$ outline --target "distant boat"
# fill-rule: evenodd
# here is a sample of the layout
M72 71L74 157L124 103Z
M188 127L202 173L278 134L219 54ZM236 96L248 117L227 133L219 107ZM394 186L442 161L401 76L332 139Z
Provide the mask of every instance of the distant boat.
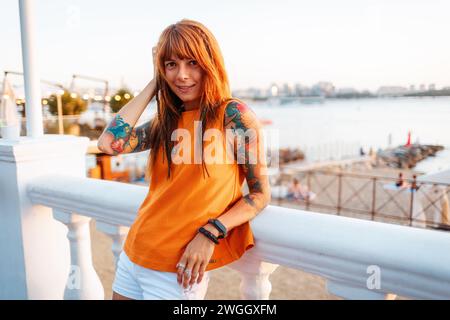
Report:
M284 105L293 103L310 104L321 104L325 102L325 97L323 96L312 96L292 97L286 97L280 96L282 97L272 97L268 100L273 104Z
M300 102L304 104L320 103L324 103L325 101L325 97L323 96L306 96L304 97L300 97Z

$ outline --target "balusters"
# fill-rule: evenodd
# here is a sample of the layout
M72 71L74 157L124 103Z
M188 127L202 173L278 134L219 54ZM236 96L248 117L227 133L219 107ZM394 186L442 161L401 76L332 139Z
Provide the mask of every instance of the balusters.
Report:
M118 261L121 251L122 253L123 244L129 230L129 227L121 226L112 224L102 221L96 220L96 226L97 230L101 231L111 237L113 241L112 246L112 251L114 256L115 262L116 266Z
M248 253L246 253L238 260L227 266L239 272L241 276L240 293L241 297L240 298L244 300L268 300L272 289L272 286L269 277L276 269L278 265L262 261Z
M88 300L93 299L104 300L104 290L100 280L93 266L92 257L90 235L89 225L90 217L83 216L65 211L54 209L53 214L54 218L64 224L68 227L68 232L67 237L70 243L70 258L71 263L65 290L64 295L64 299L69 300Z

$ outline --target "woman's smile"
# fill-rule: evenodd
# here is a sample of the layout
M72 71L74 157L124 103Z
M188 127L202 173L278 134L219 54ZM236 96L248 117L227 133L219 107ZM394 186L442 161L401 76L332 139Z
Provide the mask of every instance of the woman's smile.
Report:
M195 85L195 84L191 85L188 85L190 86L184 85L182 86L176 85L177 88L180 93L187 94L191 92Z

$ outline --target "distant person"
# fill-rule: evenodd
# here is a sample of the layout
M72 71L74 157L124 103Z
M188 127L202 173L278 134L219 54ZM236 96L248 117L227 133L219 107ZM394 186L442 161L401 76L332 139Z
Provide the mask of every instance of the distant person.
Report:
M365 153L363 148L361 146L360 148L360 156L365 156Z
M413 175L413 180L411 184L411 189L414 190L418 190L419 188L419 186L417 184L417 179L416 181L417 176L415 175Z
M400 172L398 176L398 178L395 184L397 188L403 188L408 186L408 185L403 176L403 173Z
M287 198L289 200L301 200L305 201L308 200L308 201L315 197L314 193L309 191L307 186L302 186L300 182L297 178L293 178L293 179L288 189Z
M253 234L249 222L268 205L271 195L266 163L259 159L266 159L265 154L254 154L264 148L254 144L262 143L261 125L254 112L242 100L232 97L228 78L220 48L214 35L202 24L192 20L184 19L169 26L163 31L153 52L153 78L142 91L122 108L99 138L98 146L103 151L110 154L150 151L146 173L151 177L149 191L138 210L136 218L129 231L118 262L113 287L113 299L164 299L179 300L204 299L208 287L209 271L229 264L239 259L244 253L255 245ZM214 152L227 155L228 160L222 159L224 163L210 161L205 142L209 128L239 143L242 148L229 148L228 141L214 136ZM154 96L156 96L156 115L149 121L135 128L137 121ZM181 147L187 138L187 146L201 144L194 156ZM249 192L244 196L240 187L246 179ZM249 129L255 139L242 139L242 135L248 136ZM182 134L177 144L171 138L176 134ZM123 194L124 202L135 195ZM181 162L178 152L181 148L184 157ZM204 130L205 136L198 137ZM234 161L239 158L246 161Z

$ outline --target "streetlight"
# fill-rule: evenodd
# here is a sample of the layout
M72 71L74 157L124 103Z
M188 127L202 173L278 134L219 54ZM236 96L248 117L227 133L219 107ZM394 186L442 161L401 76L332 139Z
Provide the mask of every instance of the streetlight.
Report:
M71 91L74 91L74 81L76 78L80 78L93 81L102 82L105 84L105 88L103 97L107 97L109 88L109 84L108 80L98 78L87 76L74 74L72 77L72 80L70 88L71 88ZM104 112L108 111L108 107L109 101L106 101L108 100L104 98Z
M62 95L64 94L64 90L63 89L59 89L56 94L57 100L58 119L58 122L59 134L64 134L63 121L62 114L63 116L62 103Z

